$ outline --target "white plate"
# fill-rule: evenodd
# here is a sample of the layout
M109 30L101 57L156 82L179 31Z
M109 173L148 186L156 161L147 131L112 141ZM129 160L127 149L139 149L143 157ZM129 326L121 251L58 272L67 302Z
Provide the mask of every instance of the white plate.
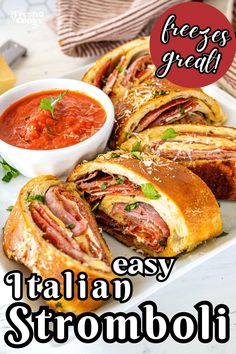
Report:
M132 277L134 288L132 299L126 303L121 304L112 300L107 302L103 307L96 312L100 314L106 311L110 311L114 312L121 311L127 311L130 307L140 303L156 291L192 269L226 249L236 244L236 202L221 202L221 211L223 222L223 230L230 234L224 237L208 241L189 254L181 256L176 263L168 281L160 283L156 281L155 277ZM2 228L9 214L5 209L10 205L14 204L20 189L27 181L28 179L22 176L19 176L8 184L0 181L0 227ZM236 100L213 84L204 88L205 91L216 99L221 105L225 114L228 116L227 125L236 127ZM114 257L119 256L124 256L128 258L132 256L141 256L120 243L108 235L104 235ZM1 246L0 253L0 276L2 280L5 273L11 270L19 269L22 270L25 276L30 274L24 267L14 262L7 259L4 254ZM12 303L11 296L11 289L5 285L1 283L1 305ZM75 72L66 75L67 78L80 79L83 74L88 67L88 65ZM30 302L25 296L24 301L30 304L33 309L37 309L43 302L38 300L34 302ZM0 179L3 174L0 168Z

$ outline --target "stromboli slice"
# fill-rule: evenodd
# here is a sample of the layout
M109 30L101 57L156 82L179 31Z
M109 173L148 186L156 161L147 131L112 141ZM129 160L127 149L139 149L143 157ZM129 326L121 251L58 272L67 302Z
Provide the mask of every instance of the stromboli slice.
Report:
M121 151L114 151L100 156L93 161L83 163L75 168L68 180L76 183L79 192L93 207L97 219L106 231L128 246L132 246L148 255L157 256L174 256L186 251L190 251L200 243L221 233L222 226L218 203L213 194L202 180L186 168L165 159L152 155L137 155L125 153Z
M73 271L76 277L79 272L85 272L88 277L88 287L90 291L92 281L96 278L103 278L109 280L115 277L110 268L112 257L108 248L99 231L88 204L79 196L74 183L64 183L52 176L41 176L31 180L22 188L17 201L5 225L3 237L3 247L7 257L25 265L32 271L41 275L43 279L52 277L59 280L62 294L64 286L62 271L69 269ZM78 299L75 289L75 299L68 301L63 297L59 300L60 308L56 301L49 300L48 304L58 311L79 313L96 309L103 302L93 300L90 296L84 301Z
M125 98L116 104L115 109L116 115L116 119L111 138L109 143L112 148L118 147L134 133L138 133L146 129L151 127L176 123L177 122L183 124L190 123L212 125L221 125L226 119L217 101L210 97L200 89L192 88L184 88L171 83L165 79L160 80L156 78L152 78L139 85L130 89L126 94Z
M182 124L184 125L172 125L170 128L174 130L168 134L167 127L157 127L146 130L138 134L127 141L121 146L124 150L130 151L137 142L140 142L139 150L155 154L182 164L186 166L203 179L215 195L217 199L221 199L236 200L236 129L228 127L214 127L198 125Z
M86 73L83 78L82 81L92 84L100 88L111 97L114 103L120 98L123 97L127 89L137 85L149 77L154 75L155 71L155 68L152 62L149 50L149 37L143 37L124 44L107 53L99 59L92 66Z

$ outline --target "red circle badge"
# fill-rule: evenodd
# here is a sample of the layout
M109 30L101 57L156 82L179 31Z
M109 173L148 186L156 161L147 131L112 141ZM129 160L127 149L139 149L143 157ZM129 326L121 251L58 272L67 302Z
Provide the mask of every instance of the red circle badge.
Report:
M157 69L156 76L160 78L166 78L176 84L186 87L201 87L213 83L223 76L230 66L234 57L236 46L235 35L232 26L222 12L207 4L194 2L181 4L172 7L159 17L151 33L150 48L153 61Z

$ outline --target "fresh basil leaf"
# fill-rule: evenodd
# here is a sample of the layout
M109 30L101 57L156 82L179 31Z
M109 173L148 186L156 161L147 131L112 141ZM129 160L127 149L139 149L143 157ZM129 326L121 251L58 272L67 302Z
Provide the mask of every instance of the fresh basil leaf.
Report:
M138 151L141 144L141 142L139 141L137 141L132 148L131 152L135 152Z
M141 189L143 193L147 198L152 199L158 199L160 196L160 194L159 194L151 183L147 183L145 184L141 184Z
M173 138L175 138L177 135L176 131L172 128L170 128L166 129L163 133L162 132L161 139L165 140Z
M112 153L111 156L112 158L116 158L121 156L120 155L116 153Z
M103 190L105 190L107 187L107 183L102 183L101 188Z
M39 201L43 203L44 205L45 201L45 197L42 195L37 194L39 195L30 195L29 192L26 198L26 201Z
M220 235L217 236L217 238L224 237L228 235L229 233L223 231Z
M154 98L158 96L169 94L169 92L164 90L158 90L160 91L155 91L153 92L153 96Z
M2 181L7 182L5 183L9 183L13 177L11 173L9 172L7 173L3 176Z
M169 92L164 90L160 90L159 93L159 95L164 95L169 93Z
M96 202L98 203L95 203L91 210L93 211L98 208L98 207L100 203L101 202Z
M181 114L183 114L187 111L182 107L180 106L179 110Z
M117 185L118 184L124 184L125 183L123 179L119 178L116 178Z
M55 98L52 97L48 98L42 98L40 102L39 108L43 110L47 110L50 111L52 118L54 118L54 109L56 104L64 97L67 92L68 91L61 93Z
M75 228L76 225L72 223L72 224L67 225L66 228L71 230Z
M7 207L6 211L12 212L10 211L12 211L14 206L12 205L11 205Z
M139 206L139 203L138 202L134 202L136 203L132 203L127 205L126 204L125 211L129 212L133 210Z
M114 68L120 72L122 72L124 69L125 68L119 65L118 65Z
M7 171L9 171L3 176L2 181L3 181L7 183L11 181L12 178L15 178L20 175L19 171L10 165L3 159L0 163L1 164L3 169Z
M134 151L132 152L131 150L131 154L137 158L137 159L142 160L143 160L143 159L140 152L138 151Z

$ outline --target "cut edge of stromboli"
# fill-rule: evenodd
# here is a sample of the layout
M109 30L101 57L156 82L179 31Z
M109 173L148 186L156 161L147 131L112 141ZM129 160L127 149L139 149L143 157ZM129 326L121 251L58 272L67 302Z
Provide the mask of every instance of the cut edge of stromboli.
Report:
M187 89L185 88L171 91L166 94L158 96L154 98L152 96L153 89L148 88L150 93L142 94L142 89L140 89L138 85L134 90L139 92L137 97L134 92L131 96L129 94L121 106L121 110L119 110L119 106L116 110L116 121L112 137L113 145L120 146L123 142L127 140L127 134L129 138L144 116L150 112L178 99L183 98L192 98L197 100L199 106L205 115L209 124L219 125L223 123L226 119L218 103L212 98L199 89ZM133 106L130 111L129 106ZM161 89L160 85L159 89Z
M140 140L140 151L142 151L145 145L149 145L149 144L154 142L159 139L161 139L162 134L169 128L172 128L177 134L176 138L178 139L178 133L188 133L192 134L195 133L200 133L209 134L208 137L211 137L211 135L222 135L222 138L227 137L232 137L236 139L236 128L232 127L222 126L209 126L205 125L183 124L174 124L167 126L159 126L151 128L146 129L141 132L137 133L121 144L121 149L128 151L130 151L135 143ZM203 138L206 138L206 135L203 135ZM164 140L171 140L172 138Z
M113 60L118 61L121 56L124 55L130 50L134 49L134 48L144 44L149 45L149 37L142 37L126 43L112 50L105 54L96 61L88 70L85 74L82 79L82 81L93 84L93 82L96 76L100 69L106 62L110 60L115 61Z
M31 237L31 232L33 232L41 243L42 241L42 247L46 245L49 253L53 252L66 262L67 266L79 264L81 262L72 258L43 238L44 232L37 226L32 218L29 208L30 203L26 200L29 192L32 196L39 195L44 195L51 186L65 185L70 188L70 183L66 184L53 176L42 176L31 179L22 189L16 204L13 209L13 213L16 213L24 221L25 227L23 239L26 238L26 241L33 241L33 237ZM27 254L21 249L25 245L17 242L15 245L19 250L16 249L12 250L8 246L8 233L11 232L11 226L8 220L4 229L4 242L3 244L5 253L11 258L15 258L15 254L22 253L22 260L18 259L23 265L26 259L33 272L38 272L37 264L33 264L33 258L32 260L32 264L30 264L31 260L27 258ZM108 273L111 269L108 267L103 266L104 262L96 259L93 260L91 256L87 256L82 264L83 269L90 268L96 272L96 269ZM103 239L98 229L97 230L96 237L97 237L107 256L109 263L111 262L112 258L105 241ZM63 229L67 230L63 222L52 213L48 207L44 205L47 210L49 216ZM77 193L75 187L72 183L71 193ZM43 177L44 181L42 181L42 177ZM46 177L48 181L45 181ZM25 254L26 258L23 258ZM42 184L44 185L42 189Z
M140 133L136 134L121 145L121 148L130 152L137 142L139 142L139 151L144 151L168 158L183 165L199 176L209 187L217 198L221 200L236 200L236 129L229 127L218 127L187 124L178 125L162 126L147 129ZM176 133L175 137L163 139L162 136L170 127Z
M149 155L142 154L143 161L138 160L129 154L118 151L121 156L117 158L111 157L114 152L110 152L97 158L96 160L81 164L75 169L69 177L69 181L75 181L83 176L98 170L102 171L105 173L127 177L133 183L139 185L151 182L161 197L155 200L148 199L144 197L145 202L153 206L167 224L170 230L170 235L167 242L167 246L164 251L156 254L162 256L174 256L185 251L189 251L208 238L215 237L222 231L222 225L220 216L219 207L212 193L202 180L186 168L164 159ZM114 203L116 199L114 196ZM123 241L125 244L125 237Z
M97 261L95 266L99 265L95 270L90 264L86 264L72 258L53 245L42 237L42 232L34 222L29 211L28 203L25 199L30 191L34 195L41 194L50 187L62 184L60 180L53 176L40 176L30 180L21 190L16 203L8 219L4 228L3 239L3 248L5 253L8 258L13 259L17 262L22 264L34 272L38 273L43 279L50 278L57 279L60 283L62 294L64 281L61 272L68 269L72 271L76 277L81 271L87 274L88 289L91 289L91 284L94 279L99 278L103 278L109 281L116 277L109 266L102 265L103 261ZM51 300L46 302L57 311L64 312L72 311L77 314L87 311L94 310L102 305L103 301L95 301L90 296L85 300L81 301L76 296L73 300L67 301L63 296L59 301L60 307L57 306L57 301ZM102 237L98 229L94 216L92 216L97 230L96 236L101 243L107 259L111 265L112 257L108 247ZM67 184L70 186L75 186L72 184ZM78 196L80 198L77 192L75 192Z

